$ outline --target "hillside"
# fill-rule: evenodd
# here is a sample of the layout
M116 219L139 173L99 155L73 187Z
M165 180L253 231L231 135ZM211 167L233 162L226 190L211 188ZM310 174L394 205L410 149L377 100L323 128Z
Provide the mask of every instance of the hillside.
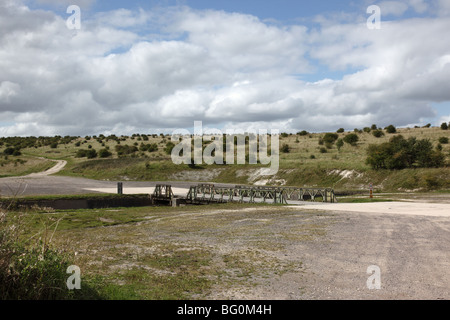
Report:
M450 189L450 145L439 143L441 137L450 137L450 131L432 127L397 129L397 133L388 133L384 128L382 137L376 138L372 132L361 131L336 133L338 139L342 139L355 132L359 139L354 146L345 142L339 150L335 142L327 144L323 139L326 133L280 134L280 149L288 145L289 152L280 152L280 169L275 176L260 176L262 165L205 165L193 166L173 164L169 155L165 151L166 145L170 140L170 136L137 134L130 136L114 136L72 137L34 138L31 142L23 138L0 138L0 154L10 148L9 155L3 155L0 161L0 176L18 176L45 170L55 163L37 157L66 160L68 164L59 174L104 180L125 181L129 180L156 181L182 180L187 181L209 181L240 184L332 187L338 190L367 190L371 182L376 192L419 191L446 190ZM374 170L366 164L367 148L372 144L380 144L399 134L406 138L429 139L435 149L440 144L447 164L444 168L415 168L399 170ZM18 145L20 152L13 153L11 149Z

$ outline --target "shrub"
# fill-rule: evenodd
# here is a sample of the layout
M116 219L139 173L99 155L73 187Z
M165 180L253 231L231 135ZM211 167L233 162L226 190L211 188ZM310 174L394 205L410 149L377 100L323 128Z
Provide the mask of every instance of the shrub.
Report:
M338 134L334 133L326 133L323 138L322 138L325 143L332 143L332 144L339 138Z
M372 130L372 133L374 137L379 138L385 135L383 131L378 129L374 129L376 130Z
M86 157L87 151L88 150L82 149L81 149L77 151L75 157L79 158Z
M400 169L416 167L424 168L433 167L440 167L444 165L445 161L445 156L438 150L434 150L431 142L427 139L417 140L414 136L406 140L403 136L399 135L390 139L390 141L379 145L370 145L367 151L368 156L365 163L369 164L373 169Z
M97 157L97 153L95 149L89 149L88 151L87 149L86 156L88 159L92 159Z
M345 132L345 129L343 128L339 128L337 131L337 133L341 133Z
M387 132L387 133L392 134L397 132L396 127L392 125L390 125L385 128Z
M327 153L327 149L323 147L320 148L320 153Z
M142 142L139 148L140 151L144 151L153 152L158 150L158 147L156 143L150 144L144 144Z
M51 143L50 148L55 149L59 146L58 145L56 142L52 142L54 143Z
M339 139L338 139L336 143L336 146L338 150L339 152L340 150L344 145L344 142L342 138L341 138Z
M445 122L441 124L440 128L443 130L448 130L448 126L446 122Z
M359 139L358 135L354 133L351 133L344 137L343 140L344 142L349 144L353 146L355 146Z
M371 128L369 127L364 127L363 130L364 132L369 133L371 132Z
M290 151L290 146L287 144L283 144L280 149L281 152L284 153L289 153Z
M166 154L170 155L171 154L173 149L175 146L176 145L172 142L171 141L167 142L165 147L164 150L166 153Z
M112 153L105 148L106 149L103 149L99 150L98 155L101 158L107 158L113 155L112 154Z
M378 129L376 124L372 124L371 128L369 129L373 130L377 130Z
M119 144L115 146L115 149L119 157L120 156L124 156L128 155L133 154L138 151L138 148L136 146L124 145L119 145Z
M449 138L447 137L440 137L439 139L439 143L444 144L448 144L449 142Z
M23 232L23 222L17 221L14 217L14 229L9 226L6 219L6 213L1 212L0 220L0 300L25 300L62 299L67 298L68 292L66 285L67 274L65 272L70 264L67 256L58 251L52 249L46 239L31 244L27 244L20 240Z
M297 132L297 135L301 136L305 136L309 134L306 130L301 130L303 131Z

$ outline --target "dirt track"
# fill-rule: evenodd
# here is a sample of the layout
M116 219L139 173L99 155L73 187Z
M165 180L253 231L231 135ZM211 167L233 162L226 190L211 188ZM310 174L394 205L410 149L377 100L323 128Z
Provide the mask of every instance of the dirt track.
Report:
M304 277L304 293L300 298L307 299L450 299L450 217L436 217L412 215L334 212L336 221L330 225L326 237L311 243L292 244L291 255L300 255L307 273ZM381 268L381 290L369 290L366 283L368 278L367 269L371 264Z

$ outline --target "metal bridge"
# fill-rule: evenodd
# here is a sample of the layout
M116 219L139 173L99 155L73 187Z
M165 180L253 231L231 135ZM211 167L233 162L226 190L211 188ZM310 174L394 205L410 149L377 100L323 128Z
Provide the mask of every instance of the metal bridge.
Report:
M237 185L233 187L218 187L212 184L200 184L190 187L186 197L179 197L175 196L170 185L157 185L152 196L154 203L167 202L174 207L182 203L187 204L201 204L231 202L264 203L285 204L293 204L297 202L310 201L318 201L334 203L337 199L333 189L329 188L306 188L286 187L254 186L243 186Z

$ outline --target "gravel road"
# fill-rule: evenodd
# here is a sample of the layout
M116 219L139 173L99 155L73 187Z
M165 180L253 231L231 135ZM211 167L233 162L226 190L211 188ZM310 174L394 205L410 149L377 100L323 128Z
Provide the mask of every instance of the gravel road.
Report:
M303 261L307 274L302 279L305 294L298 298L307 299L450 299L450 218L401 214L385 214L332 212L335 222L331 224L326 236L311 243L292 244L290 255L297 256ZM367 281L371 275L367 273L367 268L374 265L380 268L381 289L368 290Z

